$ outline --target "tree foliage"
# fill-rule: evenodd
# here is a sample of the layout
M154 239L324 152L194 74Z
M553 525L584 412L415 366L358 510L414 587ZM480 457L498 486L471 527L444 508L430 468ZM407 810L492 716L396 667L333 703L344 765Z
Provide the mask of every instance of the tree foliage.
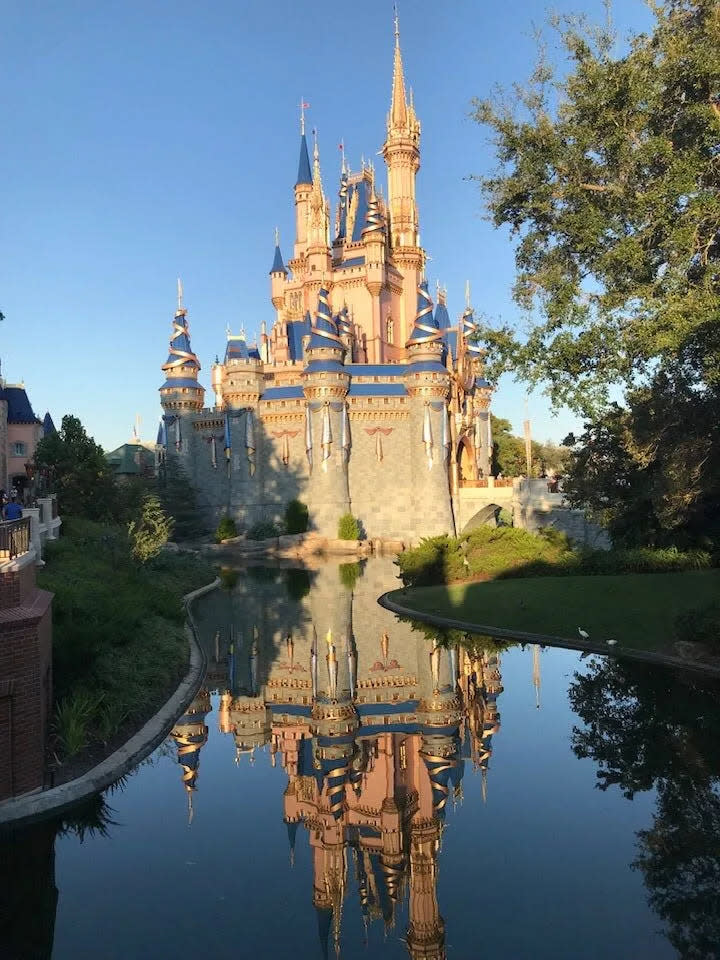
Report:
M158 493L164 510L174 520L173 537L178 540L186 540L200 536L203 532L203 526L198 507L196 493L182 465L176 457L170 455L162 465L158 477Z
M527 464L524 438L513 435L511 421L491 415L493 446L492 471L494 475L501 473L506 477L524 476L527 472ZM570 451L564 447L548 442L543 444L532 440L531 445L531 476L539 477L550 471L558 473L563 471Z
M615 544L660 546L667 545L708 547L720 541L720 389L713 386L700 391L681 371L674 376L660 372L649 385L630 392L627 408L614 404L578 437L568 436L564 442L573 448L564 482L564 493L571 504L589 507L600 522L607 526Z
M168 541L172 533L173 527L173 520L167 516L157 496L148 494L143 498L139 517L128 524L128 535L133 559L140 563L145 564L157 556Z
M86 432L79 419L71 415L65 415L60 430L42 438L38 444L35 454L35 463L37 468L47 474L51 488L57 493L60 509L66 514L103 522L117 519L120 506L117 486L102 449Z
M508 326L482 331L491 359L487 374L494 379L507 370L532 383L545 383L554 402L591 416L606 404L612 383L633 387L665 366L693 371L695 382L704 386L720 382L720 337L717 330L720 296L720 8L715 0L671 0L653 3L654 30L633 38L625 55L615 56L616 40L608 30L591 28L581 18L557 18L552 22L570 64L566 77L556 74L543 53L527 87L517 86L511 95L476 102L475 119L491 128L500 165L494 175L480 178L495 225L508 227L517 242L515 301L537 318L523 337Z

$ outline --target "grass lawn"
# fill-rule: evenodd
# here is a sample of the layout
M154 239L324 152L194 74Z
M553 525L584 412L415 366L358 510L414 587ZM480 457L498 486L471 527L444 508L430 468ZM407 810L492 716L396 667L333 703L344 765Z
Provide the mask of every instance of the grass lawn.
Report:
M625 647L662 652L672 652L675 619L680 613L708 605L720 597L720 570L705 570L677 573L544 577L412 588L390 594L396 602L418 611L463 620L485 626L553 635L578 641L577 627L581 627L589 633L591 641L600 642L612 637Z

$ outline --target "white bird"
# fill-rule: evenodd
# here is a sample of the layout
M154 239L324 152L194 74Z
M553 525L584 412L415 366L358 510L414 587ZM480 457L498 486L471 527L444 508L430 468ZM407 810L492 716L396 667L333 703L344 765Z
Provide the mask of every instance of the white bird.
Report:
M606 642L607 644L612 646L617 644L617 640L615 639L607 639Z
M584 640L588 640L589 639L589 635L585 630L580 627L578 627L578 633L580 637Z

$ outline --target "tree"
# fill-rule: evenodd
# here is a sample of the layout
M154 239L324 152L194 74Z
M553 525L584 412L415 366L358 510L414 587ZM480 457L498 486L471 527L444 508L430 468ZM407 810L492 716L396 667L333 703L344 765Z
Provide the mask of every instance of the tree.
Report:
M493 442L492 470L494 475L501 473L506 477L524 476L527 472L526 452L524 439L512 434L512 426L509 420L491 415L491 423ZM550 443L542 444L532 441L531 448L531 476L540 477L550 470L562 472L570 452L564 447Z
M679 370L674 377L660 372L649 385L630 392L627 409L614 404L577 438L571 435L564 442L574 448L568 464L563 489L571 505L589 507L597 519L608 528L615 544L664 546L669 545L710 547L720 540L720 390L713 387L698 391L692 381Z
M698 389L720 382L720 268L720 29L717 0L669 0L651 4L655 18L653 31L633 38L625 55L614 56L615 38L608 30L591 28L580 18L556 18L553 23L571 66L566 77L558 77L543 53L527 87L516 86L511 97L476 101L475 118L492 131L500 165L494 175L480 178L495 225L508 227L517 241L515 300L537 318L524 338L508 327L482 329L490 359L487 375L493 380L507 370L530 382L546 384L552 400L590 417L606 406L610 387L618 382L631 390L662 368L690 369Z
M173 535L177 540L194 539L203 533L203 525L199 514L196 494L181 464L176 457L168 457L159 471L158 484L158 491L163 508L173 518L174 524Z
M165 512L157 496L148 494L143 498L139 518L130 522L128 526L128 536L130 543L132 556L138 563L145 564L157 556L168 541L173 531L173 521Z
M35 453L35 467L48 475L52 487L57 493L61 510L68 515L83 517L100 522L117 520L119 506L117 486L102 449L86 432L79 419L71 415L65 415L60 430L41 439Z

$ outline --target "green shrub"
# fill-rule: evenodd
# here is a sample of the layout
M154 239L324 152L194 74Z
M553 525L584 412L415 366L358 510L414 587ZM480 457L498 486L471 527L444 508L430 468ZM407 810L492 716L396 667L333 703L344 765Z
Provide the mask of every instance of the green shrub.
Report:
M497 516L497 526L512 526L513 524L512 512L504 508L501 508Z
M303 503L296 499L292 499L287 505L285 512L285 528L287 534L298 534L307 532L309 525L309 516L308 507Z
M300 568L288 568L286 571L286 585L289 596L297 602L299 602L310 593L311 585L310 574L308 570Z
M345 589L352 591L355 587L358 580L362 572L361 564L357 562L352 563L339 564L339 575L340 581Z
M450 582L461 578L466 575L465 559L458 540L445 534L430 538L424 538L417 547L400 554L395 562L400 571L400 577L405 585L419 586Z
M169 539L173 530L174 522L164 511L158 497L154 495L145 495L142 500L139 519L131 521L127 528L131 555L136 562L143 564L147 563L158 555Z
M225 589L230 590L234 589L239 579L239 573L237 569L224 567L219 570L219 577L221 582L221 586Z
M246 534L247 540L262 540L276 538L282 534L280 528L273 522L269 520L260 520L249 528Z
M703 644L710 648L720 648L720 603L715 602L703 608L682 613L675 620L675 633L678 640Z
M94 715L100 704L101 697L93 697L84 691L78 691L70 697L63 699L56 708L54 727L63 754L67 756L73 756L85 748L89 742L89 728Z
M338 538L342 540L359 540L361 531L359 521L350 513L346 513L340 517L338 524Z
M238 533L235 520L224 513L218 524L215 534L215 540L217 544L224 540L236 537Z

